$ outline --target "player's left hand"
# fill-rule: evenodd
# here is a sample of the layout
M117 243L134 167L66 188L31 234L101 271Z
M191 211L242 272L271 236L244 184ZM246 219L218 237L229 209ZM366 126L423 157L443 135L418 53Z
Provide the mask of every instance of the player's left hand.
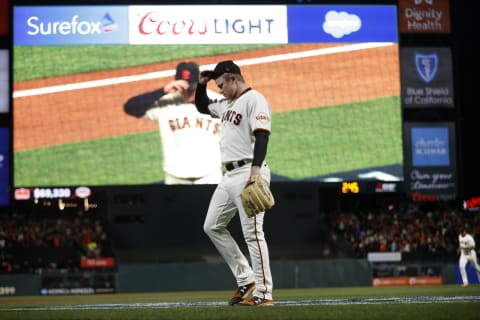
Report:
M250 173L250 177L248 182L252 182L253 181L252 177L260 174L260 167L255 165L252 165L251 168Z
M246 215L250 218L261 212L265 212L266 209L270 209L275 203L275 200L272 194L270 189L269 184L261 175L255 175L251 177L250 176L250 180L244 188L241 194L242 205L245 211Z
M212 79L212 74L214 73L210 70L208 70L200 72L199 79L199 83L204 84L205 84Z

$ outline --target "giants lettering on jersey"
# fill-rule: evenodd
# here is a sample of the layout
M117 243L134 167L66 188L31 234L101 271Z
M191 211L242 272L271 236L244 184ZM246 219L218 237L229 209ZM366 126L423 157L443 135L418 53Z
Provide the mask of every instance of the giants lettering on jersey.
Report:
M207 131L212 131L214 135L215 134L219 131L220 125L221 124L216 123L211 119L207 119L199 117L197 117L194 124L195 128L199 128L203 129ZM169 119L169 124L170 128L172 131L181 130L187 128L192 128L192 125L188 117L184 117L183 119L179 118L171 119Z
M231 122L236 125L239 125L242 119L242 115L238 113L233 110L229 110L225 112L222 117L222 122L226 121Z

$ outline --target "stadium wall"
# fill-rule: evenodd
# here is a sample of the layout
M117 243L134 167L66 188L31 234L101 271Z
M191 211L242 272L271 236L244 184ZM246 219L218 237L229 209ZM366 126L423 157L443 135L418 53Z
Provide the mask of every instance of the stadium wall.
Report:
M230 290L235 285L227 266L222 262L181 263L166 263L120 264L115 275L114 287L117 293L187 291ZM332 259L330 260L276 260L272 261L272 270L276 289L368 286L372 284L373 267L366 259ZM42 279L49 274L0 275L0 295L32 296L45 294L46 290L42 288ZM453 284L458 283L458 267L453 263L440 263L436 265L441 269L443 284ZM69 288L69 278L73 281L80 276L91 276L85 272L81 274L69 274L65 276L64 288ZM67 291L57 291L57 294L72 293ZM77 293L92 293L88 290Z

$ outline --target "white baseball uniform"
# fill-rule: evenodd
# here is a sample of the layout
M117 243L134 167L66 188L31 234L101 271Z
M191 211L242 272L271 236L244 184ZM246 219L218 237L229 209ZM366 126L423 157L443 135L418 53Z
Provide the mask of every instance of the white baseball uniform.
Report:
M156 103L161 106L149 108L143 116L146 119L158 121L163 157L163 167L165 175L165 184L218 184L222 176L222 169L219 146L219 139L220 121L209 116L198 112L194 104L178 99L179 91L162 96ZM161 101L172 101L166 105ZM222 96L215 93L218 98Z
M462 279L464 285L468 285L469 283L466 271L466 266L469 262L476 270L478 279L480 280L480 267L477 261L477 257L475 249L475 243L474 239L470 234L466 233L465 235L460 234L458 238L460 251L459 266Z
M220 183L217 187L211 199L204 224L204 230L225 260L235 277L238 286L246 285L255 281L256 285L252 295L262 298L271 300L273 284L269 261L269 253L263 230L264 212L249 219L242 206L240 195L250 176L250 169L255 139L254 130L271 130L271 111L268 103L264 96L257 91L250 89L233 101L225 99L209 104L209 110L213 117L221 118L220 143L221 157L224 164L243 160L247 160L245 165L237 167L230 171L226 171ZM244 237L249 251L251 266L227 228L229 223L234 216L238 210ZM260 174L269 182L272 173L264 161Z

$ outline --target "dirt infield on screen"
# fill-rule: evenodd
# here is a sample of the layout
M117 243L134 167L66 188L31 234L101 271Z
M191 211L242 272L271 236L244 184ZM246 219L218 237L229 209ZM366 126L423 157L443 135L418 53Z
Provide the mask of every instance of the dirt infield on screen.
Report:
M299 45L267 46L240 49L231 46L171 47L167 46L91 47L14 47L14 180L15 186L99 185L153 183L163 180L161 147L156 122L136 119L123 113L123 104L131 96L159 88L172 78L176 65L179 61L191 59L200 64L202 71L207 66L213 67L220 60L231 59L240 64L247 82L266 96L274 113L268 162L277 175L300 180L334 172L402 164L398 44L388 44L359 49L352 45L303 44ZM86 50L79 61L75 60L74 50ZM345 49L337 53L325 51L336 48ZM38 79L29 79L28 74L37 75ZM52 50L58 59L51 59ZM57 76L47 76L48 72Z

